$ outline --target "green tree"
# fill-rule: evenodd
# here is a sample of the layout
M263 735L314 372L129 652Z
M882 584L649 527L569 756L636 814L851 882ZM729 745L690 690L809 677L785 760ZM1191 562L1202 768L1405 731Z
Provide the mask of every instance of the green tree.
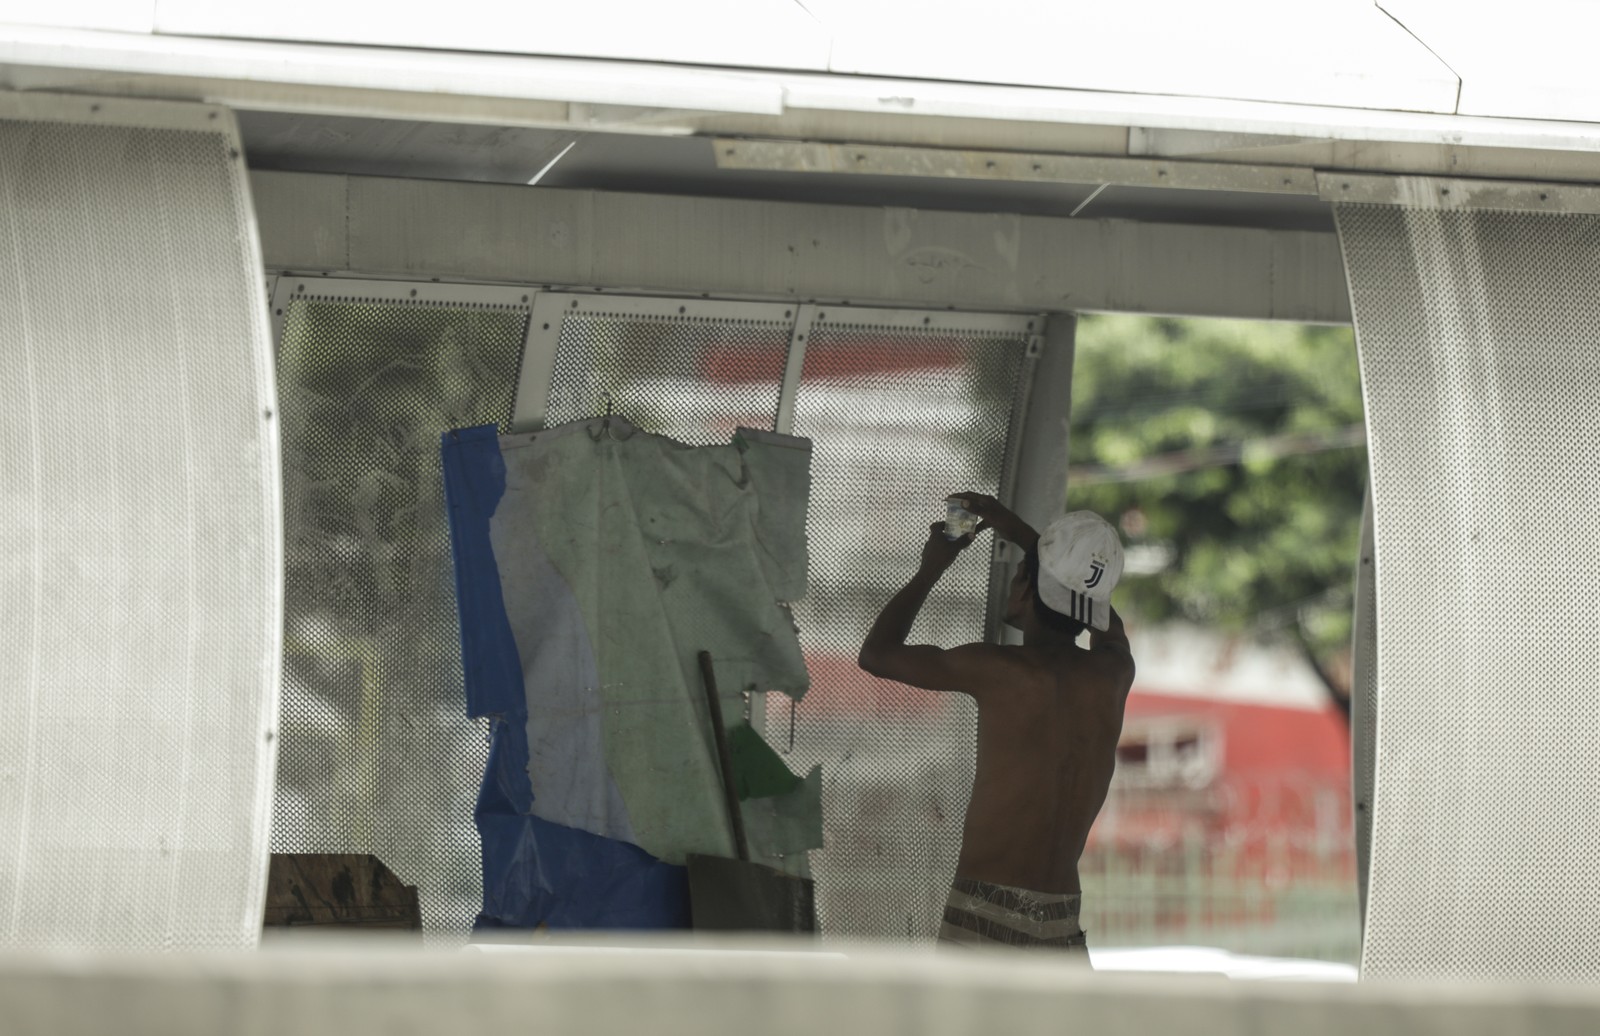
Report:
M1352 589L1367 474L1362 402L1356 353L1350 329L1270 323L1106 315L1084 317L1078 328L1067 504L1097 511L1119 524L1130 552L1119 606L1145 622L1186 621L1257 640L1287 639L1302 651L1341 708L1348 709Z

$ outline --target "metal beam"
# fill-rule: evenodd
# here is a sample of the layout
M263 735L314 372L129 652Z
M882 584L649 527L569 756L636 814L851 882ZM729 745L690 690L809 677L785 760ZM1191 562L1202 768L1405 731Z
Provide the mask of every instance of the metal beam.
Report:
M1212 163L1170 159L1131 158L892 146L871 144L719 139L714 142L717 167L727 169L933 177L1047 183L1095 184L1186 189L1241 191L1314 196L1318 193L1313 169L1302 167Z
M732 298L843 302L1014 311L1103 310L1338 323L1348 321L1348 302L1338 244L1333 234L718 199L259 171L252 177L268 268L295 272L499 282L713 295Z
M1415 208L1477 210L1486 209L1577 214L1600 214L1600 187L1536 182L1407 176L1366 176L1319 172L1317 179L1320 197L1332 202L1402 205Z

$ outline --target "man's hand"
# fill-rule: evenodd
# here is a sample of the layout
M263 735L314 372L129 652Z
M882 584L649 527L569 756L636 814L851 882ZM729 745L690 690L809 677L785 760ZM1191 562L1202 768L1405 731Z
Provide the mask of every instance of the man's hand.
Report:
M928 539L922 548L921 559L921 570L934 574L941 574L951 565L961 552L971 545L977 532L987 528L986 524L980 524L972 534L966 534L954 540L949 540L945 534L943 521L931 524Z
M950 495L964 502L965 509L983 520L980 528L992 526L999 536L1027 550L1037 543L1039 534L1029 525L992 496L974 492L958 492Z

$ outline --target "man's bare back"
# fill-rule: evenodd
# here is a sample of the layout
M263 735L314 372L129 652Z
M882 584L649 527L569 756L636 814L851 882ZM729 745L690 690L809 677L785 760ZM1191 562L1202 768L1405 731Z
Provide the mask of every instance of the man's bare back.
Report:
M872 674L925 688L969 694L978 704L979 719L976 773L957 866L957 878L1040 893L1079 893L1078 860L1109 788L1127 695L1133 681L1134 665L1120 618L1110 611L1107 630L1090 629L1090 647L1078 648L1071 632L1083 626L1044 611L1036 593L1038 534L991 497L962 493L985 527L1025 548L1035 570L1020 565L1007 599L1006 620L1024 633L1024 645L970 644L951 649L905 644L912 623L938 578L972 538L948 542L940 525L932 526L916 576L886 605L863 646L859 663Z
M991 687L975 689L979 718L976 776L966 818L957 872L959 876L1045 892L1080 892L1077 865L1090 829L1107 796L1132 668L1127 651L1086 650L1070 644L995 648Z

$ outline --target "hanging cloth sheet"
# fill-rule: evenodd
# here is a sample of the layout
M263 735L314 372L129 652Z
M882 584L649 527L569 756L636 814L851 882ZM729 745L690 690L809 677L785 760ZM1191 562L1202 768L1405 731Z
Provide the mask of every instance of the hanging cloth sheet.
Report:
M688 854L734 854L696 654L711 652L739 751L735 765L752 853L773 858L821 846L820 770L797 778L744 721L746 696L776 689L798 700L809 680L786 603L805 591L810 442L802 439L740 428L729 446L693 447L641 432L615 417L500 438L491 426L446 433L442 443L469 714L491 719L492 754L476 810L486 869L483 925L571 927L683 927L688 917L682 862Z

